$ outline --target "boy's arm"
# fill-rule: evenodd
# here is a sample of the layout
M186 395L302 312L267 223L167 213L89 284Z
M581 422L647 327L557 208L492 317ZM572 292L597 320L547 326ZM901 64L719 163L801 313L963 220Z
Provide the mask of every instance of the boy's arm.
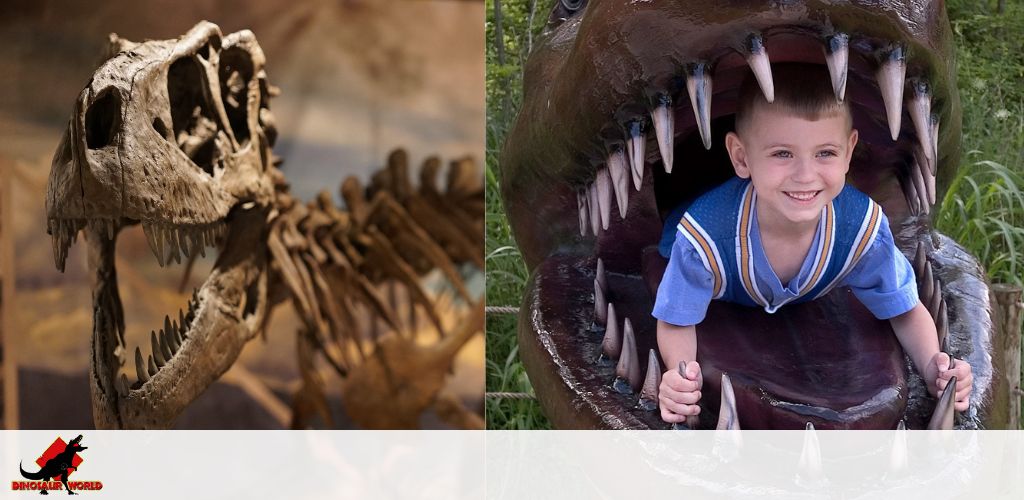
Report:
M953 360L945 353L940 352L935 325L927 309L919 301L916 306L909 311L889 319L892 327L903 349L911 358L919 373L925 381L931 394L937 397L953 376L957 378L955 404L956 411L966 411L969 405L969 398L973 382L973 378L970 365L964 360Z
M657 337L659 349L666 364L666 368L659 390L659 406L663 420L670 423L691 422L686 420L700 413L699 400L701 396L702 378L700 368L696 360L697 343L694 325L678 326L659 320L657 324ZM678 369L681 362L685 368L685 374L681 375Z

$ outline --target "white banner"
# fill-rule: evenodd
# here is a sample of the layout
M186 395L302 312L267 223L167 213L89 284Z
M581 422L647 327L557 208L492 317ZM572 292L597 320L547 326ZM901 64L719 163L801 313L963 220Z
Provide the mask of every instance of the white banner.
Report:
M1019 499L1024 498L1024 433L1008 431L657 431L633 432L571 431L487 432L487 499L492 500L519 499L660 499L684 500L710 498L849 499Z
M82 434L79 445L87 448L76 455L82 460L67 480L79 498L172 499L251 499L255 498L296 499L481 499L484 494L484 432L478 431L51 431L1 431L0 436L0 498L38 499L41 485L59 486L59 476L50 481L32 481L23 477L18 466L31 475L44 469L37 461L60 437L52 456L64 450L67 444ZM50 498L60 498L68 494L62 489L49 492ZM56 459L47 470L58 470Z

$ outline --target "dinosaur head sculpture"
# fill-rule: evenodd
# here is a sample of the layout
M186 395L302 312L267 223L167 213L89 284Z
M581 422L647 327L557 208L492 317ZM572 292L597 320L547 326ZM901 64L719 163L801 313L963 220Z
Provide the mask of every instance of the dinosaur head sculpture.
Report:
M266 256L257 252L275 194L275 174L270 149L276 134L268 105L270 91L264 70L264 56L251 31L243 31L223 36L217 26L203 21L178 40L132 43L112 35L110 57L97 70L76 101L74 111L52 163L47 192L46 207L56 266L63 271L68 249L81 230L88 241L90 266L95 273L93 296L94 319L91 384L94 419L98 427L158 427L170 425L176 415L231 365L261 324L266 311ZM151 355L144 357L145 346L131 350L124 340L124 318L117 284L114 251L119 229L140 223L153 253L162 266L206 251L207 246L220 249L213 271L177 318L169 318L151 336ZM131 381L121 370L126 363L136 364Z
M732 129L738 89L746 74L753 72L767 100L774 96L771 63L792 62L827 66L837 99L848 99L860 138L846 181L873 197L888 215L898 245L913 260L923 301L937 323L941 341L955 356L969 359L977 376L971 408L960 421L965 426L976 426L990 380L988 293L978 263L957 244L931 229L930 213L953 176L960 157L960 114L949 25L942 2L830 2L813 0L764 2L557 0L543 36L525 65L523 105L501 153L502 193L512 229L532 275L524 300L519 332L520 352L545 411L558 427L666 427L649 403L659 368L650 309L664 263L654 250L668 211L734 175L722 139ZM887 322L875 320L845 289L838 289L821 299L770 314L714 301L698 331L698 358L704 368L704 426L715 422L721 373L729 373L742 427L823 428L895 428L901 418L911 427L924 426L935 405L908 364Z

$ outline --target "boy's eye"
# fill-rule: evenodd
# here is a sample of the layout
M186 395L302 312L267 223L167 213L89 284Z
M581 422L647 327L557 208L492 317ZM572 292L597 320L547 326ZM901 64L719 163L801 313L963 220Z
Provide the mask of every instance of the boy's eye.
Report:
M788 151L782 150L771 153L773 157L782 158L790 158L792 157L792 153Z
M820 157L831 157L838 156L836 152L832 150L823 150L818 153L819 158Z

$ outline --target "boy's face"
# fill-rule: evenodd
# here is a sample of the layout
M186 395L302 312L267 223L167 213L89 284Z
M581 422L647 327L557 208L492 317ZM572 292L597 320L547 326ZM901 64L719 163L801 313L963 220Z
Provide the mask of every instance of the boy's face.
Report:
M810 227L818 222L823 207L838 195L844 186L851 156L858 137L857 131L850 128L847 115L839 113L812 121L792 115L780 106L761 105L755 107L747 126L741 131L742 137L731 131L726 138L726 145L737 175L742 178L750 178L758 197L758 217L761 224L776 227L787 223Z

